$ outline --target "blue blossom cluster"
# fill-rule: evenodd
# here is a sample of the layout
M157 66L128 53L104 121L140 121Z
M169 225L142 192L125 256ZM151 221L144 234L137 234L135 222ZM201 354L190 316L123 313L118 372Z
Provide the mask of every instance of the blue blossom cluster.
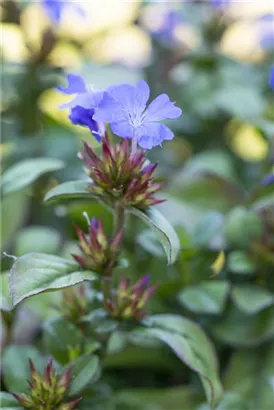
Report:
M59 0L42 0L42 5L45 11L49 18L54 24L58 24L60 21L62 17L63 12L67 9L72 9L76 13L81 16L84 16L84 12L83 8L79 5L77 1Z
M104 124L109 123L112 131L118 136L122 138L132 139L133 143L137 144L144 149L150 149L161 144L166 140L172 140L174 136L173 132L165 125L160 122L167 119L177 119L182 113L181 109L176 106L165 93L160 95L147 105L150 94L150 90L148 85L145 81L141 80L134 86L130 84L121 84L110 87L103 91L97 91L89 90L84 81L80 76L79 75L68 75L68 85L64 88L59 86L58 90L66 94L75 94L74 98L68 103L61 106L60 108L70 108L69 118L73 124L88 127L98 141L104 133Z

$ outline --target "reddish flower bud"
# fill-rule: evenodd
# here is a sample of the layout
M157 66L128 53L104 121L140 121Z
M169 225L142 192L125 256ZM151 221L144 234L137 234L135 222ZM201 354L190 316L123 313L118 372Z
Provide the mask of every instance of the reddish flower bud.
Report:
M23 408L29 410L43 410L47 409L62 410L76 410L76 407L80 400L78 399L65 403L64 400L66 394L71 380L71 368L67 369L60 377L54 369L52 360L48 363L43 374L38 373L35 368L33 362L29 359L31 374L31 379L29 382L29 391L27 394L23 393L23 394L12 393L13 395Z
M125 276L122 276L116 293L111 301L107 301L105 305L111 316L116 318L120 320L125 319L135 319L140 320L147 314L143 310L144 305L147 303L151 296L156 292L157 286L149 287L150 275L146 275L138 281L135 285L131 286Z
M90 191L100 196L107 202L112 203L119 200L123 206L133 206L143 209L160 202L154 196L162 187L162 185L155 183L152 175L158 164L147 164L146 156L144 149L133 154L130 149L130 145L127 139L120 143L112 146L107 136L102 139L102 156L100 158L87 143L84 143L85 152L81 153L81 157L87 165L87 171L92 180L92 184L89 187Z

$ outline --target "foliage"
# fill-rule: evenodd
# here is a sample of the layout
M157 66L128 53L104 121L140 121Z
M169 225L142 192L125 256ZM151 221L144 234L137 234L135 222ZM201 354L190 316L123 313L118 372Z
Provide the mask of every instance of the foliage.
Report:
M273 63L273 19L271 9L226 1L189 2L118 2L108 7L100 1L71 4L59 1L24 2L9 0L2 3L2 133L1 156L3 167L1 185L2 205L1 304L2 390L0 399L3 410L37 409L45 403L50 410L250 410L255 409L272 410L274 393L274 292Z

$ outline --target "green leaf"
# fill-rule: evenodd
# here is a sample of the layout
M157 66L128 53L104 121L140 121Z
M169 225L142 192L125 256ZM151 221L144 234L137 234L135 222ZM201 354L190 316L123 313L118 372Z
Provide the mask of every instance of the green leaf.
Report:
M239 274L252 274L256 271L256 267L252 261L248 254L243 251L234 251L229 254L228 258L227 263L228 268L231 272Z
M20 231L20 232L16 239L15 248L15 254L19 256L23 255L30 252L42 252L50 254L56 254L61 244L61 237L58 231L52 228L44 226L30 226Z
M96 279L96 273L89 271L80 271L77 263L71 260L67 260L56 256L40 253L31 253L18 258L15 262L10 272L10 290L13 307L25 299L36 294L48 291L56 290L72 286L86 280L91 281Z
M23 408L19 406L19 402L10 394L6 392L0 392L0 398L1 410L23 410Z
M75 353L77 357L80 349L84 342L84 338L80 330L75 326L73 324L62 318L58 318L47 323L44 328L43 342L47 351L60 363L64 365L68 363L73 357Z
M244 399L238 394L231 392L226 392L223 397L218 406L215 410L250 410L247 406L247 405ZM195 409L198 410L210 410L209 406L207 404L203 404L197 408Z
M144 405L148 405L148 409L167 410L182 410L182 402L185 410L195 410L197 406L198 402L198 398L194 391L190 387L182 386L175 386L177 387L162 388L158 388L128 389L120 391L116 394L116 400L124 400L128 399L130 404L130 399L139 403L140 409L144 409Z
M0 309L4 311L10 311L12 308L10 298L9 288L8 277L8 272L3 272L0 276L0 281L1 285L0 290Z
M28 387L27 381L30 377L29 358L33 361L38 371L43 371L45 364L45 360L41 356L38 350L31 346L23 346L11 345L4 350L2 361L3 373L4 382L6 387L9 391L18 393L27 391Z
M72 382L71 382L68 394L71 396L75 396L87 387L91 383L97 381L100 376L101 371L99 358L95 355L85 355L78 358L69 364L72 366Z
M77 180L75 181L71 181L65 182L49 190L45 196L44 201L57 201L69 199L85 198L94 196L89 192L88 187L90 185L90 181L84 180Z
M164 216L156 209L152 207L144 212L134 207L130 207L128 212L130 212L144 221L157 235L165 251L169 265L175 262L179 252L180 248L180 242L176 232L172 226Z
M218 403L221 397L222 389L218 374L218 368L215 351L211 343L201 328L191 321L185 318L176 315L166 314L159 314L147 318L144 322L145 328L136 330L135 333L140 334L141 336L160 340L169 346L178 357L181 360L194 371L197 372L203 384L206 393L207 399L211 406L215 407Z
M245 402L248 410L254 409L267 410L272 410L274 403L274 344L272 343L261 349L245 349L237 351L232 357L224 381L226 389L232 392L239 394Z
M258 312L274 304L274 296L266 289L261 288L255 285L249 284L245 285L235 285L232 289L232 298L235 304L239 309L248 314L253 314Z
M224 219L223 215L221 213L212 211L205 214L199 219L197 224L196 224L193 236L194 242L199 246L209 246L210 242L222 228Z
M48 158L38 158L34 159L30 159L22 161L13 166L4 173L2 177L2 183L1 185L3 194L5 194L20 190L24 188L32 183L42 175L49 172L58 170L64 167L64 162L58 159Z
M6 251L10 243L13 241L15 233L22 224L27 212L28 198L23 190L19 192L15 192L3 198L1 206L1 220L2 224L1 228L1 250ZM17 205L20 204L20 206Z
M197 313L219 314L223 311L226 299L228 294L229 288L229 283L225 281L215 281L204 281L199 284L195 286L190 286L184 289L179 295L179 301L184 305L190 310Z
M256 346L270 339L274 336L274 308L272 307L263 310L253 315L247 314L233 307L228 311L227 315L218 322L213 324L212 331L217 338L228 345L237 346L244 346L251 347ZM250 299L250 303L252 304L252 299Z

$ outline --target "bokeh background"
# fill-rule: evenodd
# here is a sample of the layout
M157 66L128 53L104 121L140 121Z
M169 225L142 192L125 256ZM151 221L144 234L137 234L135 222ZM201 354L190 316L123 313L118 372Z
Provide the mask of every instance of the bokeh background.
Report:
M175 134L175 139L149 152L150 159L159 163L158 176L166 182L164 196L168 201L159 206L180 235L181 249L179 259L174 266L166 267L163 253L156 239L135 219L129 220L124 257L125 272L135 278L150 272L152 281L159 284L159 290L150 305L150 311L177 313L193 319L203 327L215 345L225 388L223 410L271 410L273 405L274 355L274 191L273 176L274 154L274 117L273 94L270 77L274 48L274 9L271 1L114 1L107 0L77 1L84 11L83 15L77 14L73 8L65 8L58 23L51 21L40 1L5 1L1 2L2 15L1 34L2 103L1 110L1 156L3 173L22 161L41 157L62 160L65 165L61 170L30 179L24 188L2 194L2 252L18 256L28 252L47 252L69 257L76 247L73 222L85 228L84 210L91 216L102 216L111 230L111 216L99 204L80 201L56 206L48 206L43 203L43 197L49 189L63 181L81 179L84 175L83 166L77 155L83 139L96 147L97 143L86 128L72 125L67 118L68 113L58 107L69 99L57 91L56 86L65 84L67 73L79 73L93 88L102 89L110 85L125 82L135 84L140 78L149 82L152 98L164 92L183 110L183 116L169 124ZM99 399L94 409L206 410L201 387L191 372L185 368L164 347L129 347L124 354L117 352L107 361L102 391L106 401ZM4 355L9 344L43 346L43 324L61 314L51 305L60 303L61 292L34 297L10 313L7 291L7 272L13 260L2 253L2 299L3 317L2 326ZM115 408L114 393L124 403Z

